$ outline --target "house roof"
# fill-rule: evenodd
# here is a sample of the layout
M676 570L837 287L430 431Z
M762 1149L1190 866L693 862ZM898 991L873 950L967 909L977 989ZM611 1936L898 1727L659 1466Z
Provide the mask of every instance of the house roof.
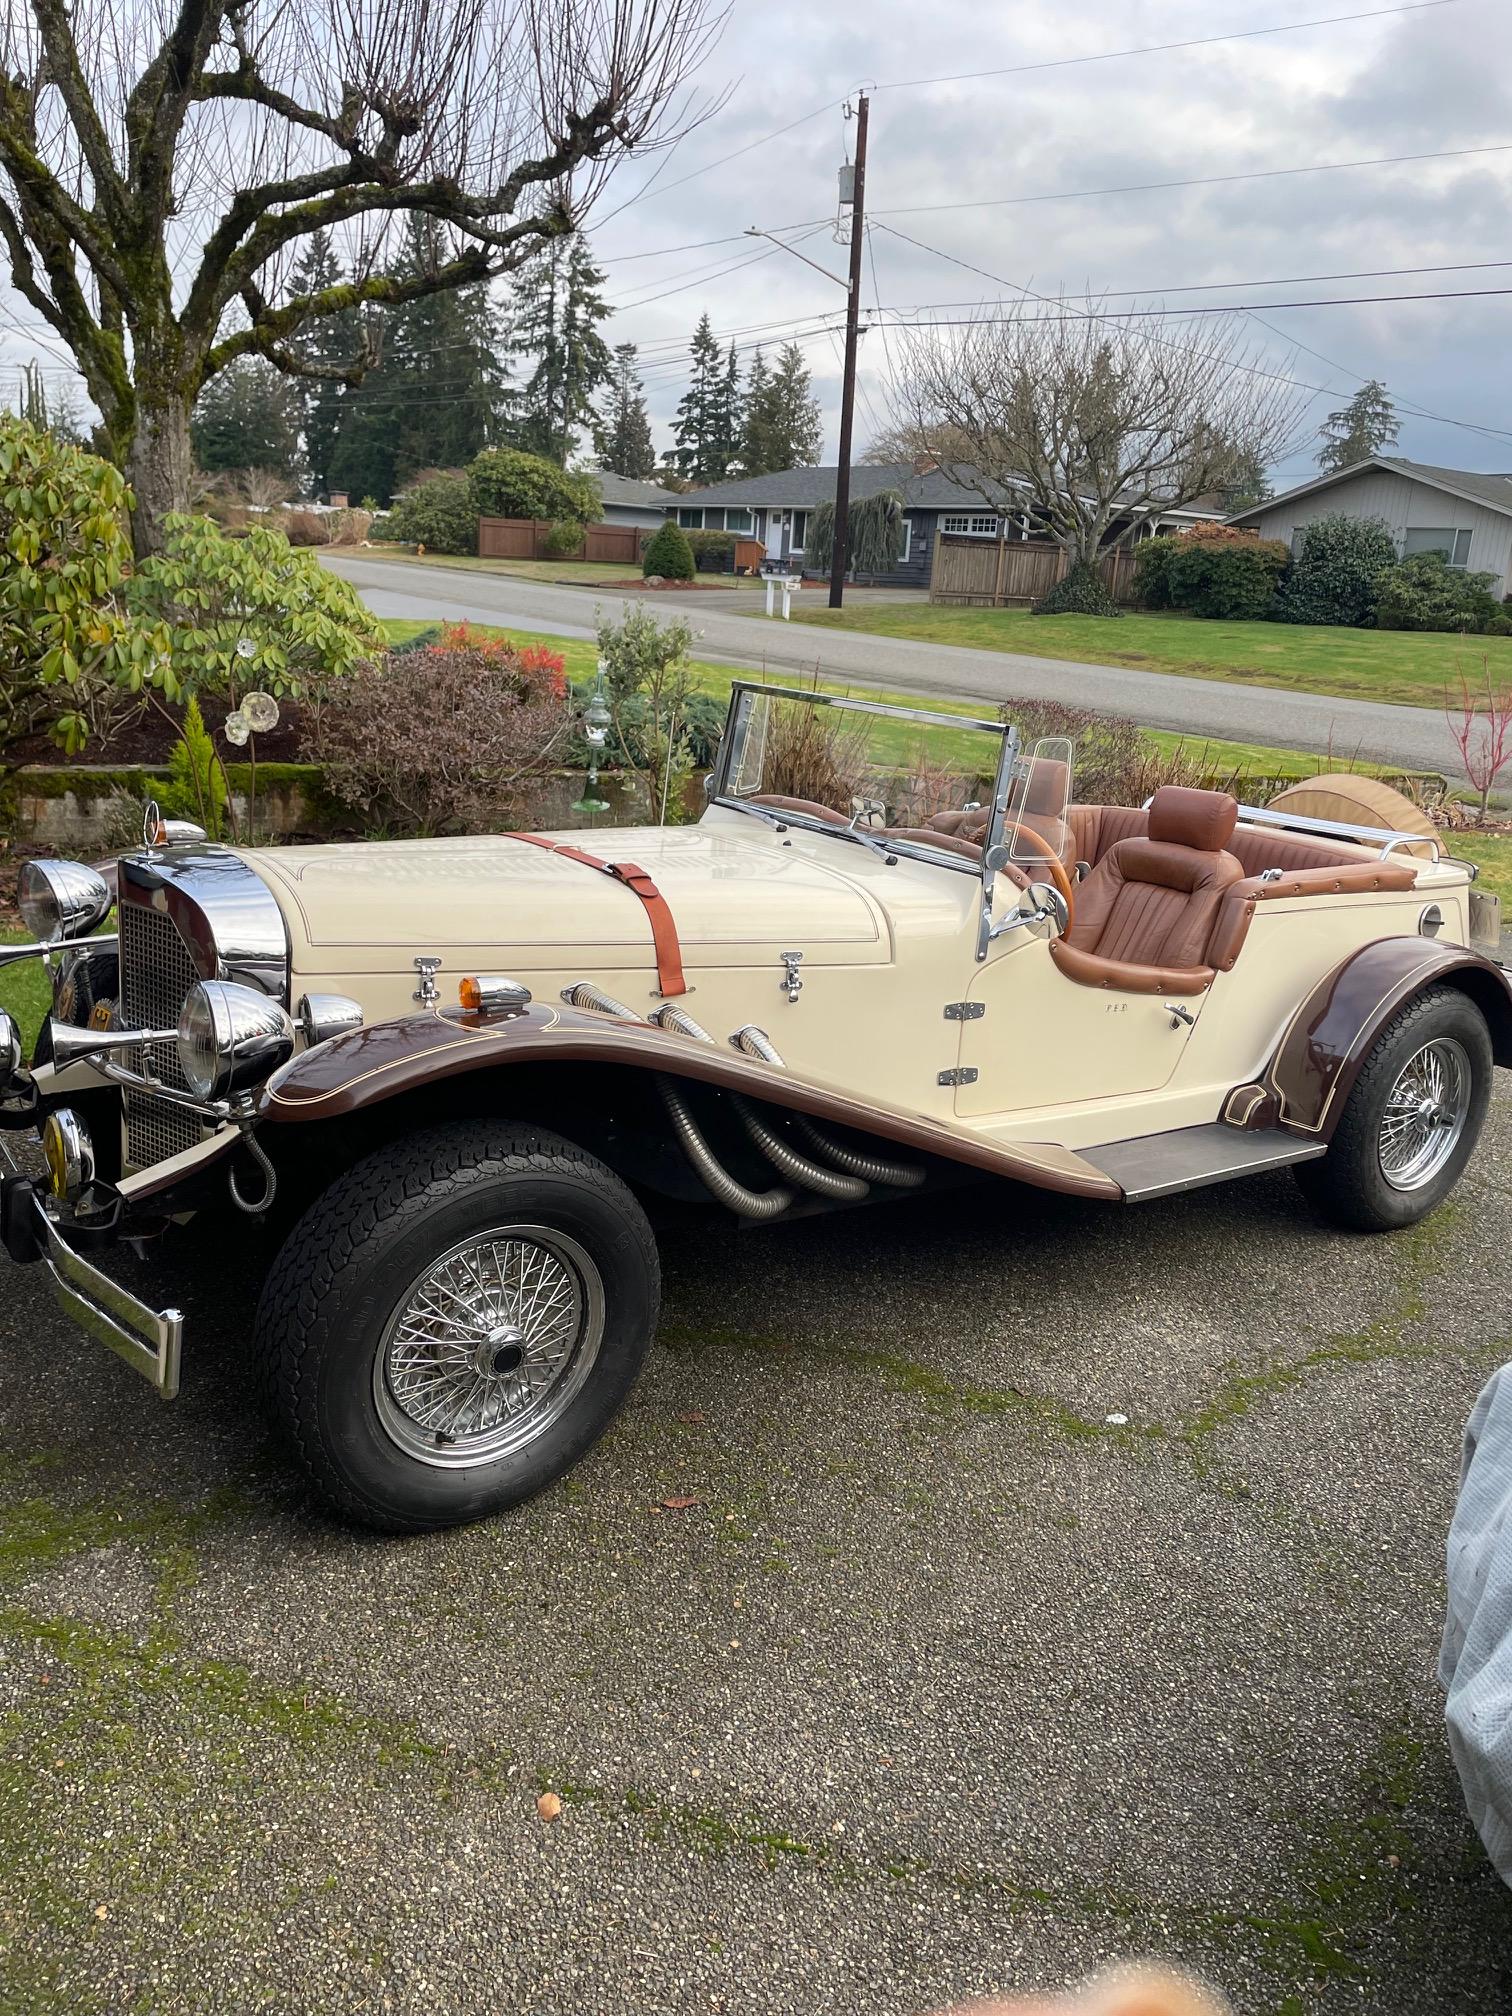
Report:
M1338 471L1326 473L1230 518L1230 523L1247 524L1269 510L1333 486L1374 468L1392 471L1463 499L1512 516L1512 476L1493 472L1468 471L1420 463L1399 457L1371 456Z
M610 472L593 470L589 472L599 488L604 505L639 506L661 508L676 501L675 495L659 483L630 479Z
M738 506L811 509L834 500L838 465L821 465L714 483L670 500L673 507ZM988 508L982 491L939 468L920 474L912 463L852 465L851 497L862 498L893 488L901 494L905 509L957 511ZM986 487L1000 509L1021 506L1026 485L1009 481L1005 485ZM1211 513L1191 509L1161 513L1165 516L1208 517Z

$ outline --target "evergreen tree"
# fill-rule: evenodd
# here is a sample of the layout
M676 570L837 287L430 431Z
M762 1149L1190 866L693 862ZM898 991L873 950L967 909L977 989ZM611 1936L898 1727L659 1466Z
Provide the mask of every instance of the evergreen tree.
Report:
M212 378L199 397L191 417L191 438L198 465L207 473L261 469L273 471L293 485L301 469L298 402L289 380L272 365L257 357L242 357Z
M350 390L336 379L299 378L293 381L300 408L306 458L317 492L326 493L330 487L329 474ZM314 320L296 335L290 346L301 362L335 372L355 364L362 351L362 321L356 309L338 315ZM291 275L289 294L294 297L313 296L340 284L344 276L329 231L317 229L306 241Z
M1377 454L1396 443L1399 431L1395 410L1383 384L1371 378L1341 409L1327 415L1320 430L1325 442L1316 459L1322 469L1333 473Z
M370 495L383 502L425 468L458 468L504 437L508 389L498 311L485 282L459 290L431 295L379 312L370 339L381 360L341 402L341 425L326 474L329 484L357 497ZM434 219L415 215L407 221L404 242L389 271L402 280L447 263L454 248Z
M720 480L728 465L730 450L730 428L726 418L726 366L706 311L700 318L690 345L691 378L688 390L679 403L674 428L678 472L697 484Z
M1272 487L1267 479L1263 460L1251 448L1237 451L1234 468L1219 494L1224 515L1230 515L1253 508L1273 496Z
M88 447L90 438L89 431L80 413L72 380L64 379L51 404L49 429L55 438L67 445Z
M601 292L605 276L594 266L585 239L556 238L517 278L508 350L533 365L518 400L519 416L513 430L514 445L564 465L576 449L581 431L600 427L593 400L616 372L599 328L610 312Z
M49 429L49 412L45 381L39 364L33 360L23 367L18 385L17 412L22 419L44 431Z
M740 374L735 343L732 339L729 347L717 416L716 445L721 477L730 473L734 465L742 461L743 418L742 414Z
M769 370L759 350L753 360L747 388L742 450L747 475L763 474L818 464L822 448L822 419L819 403L812 393L809 369L798 344L789 342L780 349L775 369Z
M631 479L648 480L656 473L656 455L639 372L636 345L626 342L615 347L613 373L595 434L595 448L604 469Z

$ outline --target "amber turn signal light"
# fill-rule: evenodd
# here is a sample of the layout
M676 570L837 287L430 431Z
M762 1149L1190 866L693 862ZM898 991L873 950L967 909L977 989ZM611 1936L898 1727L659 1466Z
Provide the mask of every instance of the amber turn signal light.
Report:
M500 976L468 976L461 979L459 986L460 1005L464 1010L475 1013L484 1013L523 1009L532 999L530 990L520 982Z

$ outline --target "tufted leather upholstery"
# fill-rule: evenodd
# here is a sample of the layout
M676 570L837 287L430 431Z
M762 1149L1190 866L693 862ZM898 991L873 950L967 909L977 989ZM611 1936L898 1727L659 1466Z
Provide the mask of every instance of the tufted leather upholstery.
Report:
M1149 834L1118 840L1105 852L1078 892L1075 922L1065 938L1051 942L1051 954L1060 969L1077 983L1128 991L1202 991L1214 976L1205 959L1207 940L1225 890L1243 877L1242 864L1223 848L1234 829L1238 805L1227 795L1163 786L1150 806Z

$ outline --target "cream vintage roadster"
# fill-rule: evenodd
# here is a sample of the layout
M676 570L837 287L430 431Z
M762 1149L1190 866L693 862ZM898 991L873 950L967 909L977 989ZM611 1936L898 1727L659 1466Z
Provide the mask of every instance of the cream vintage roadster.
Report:
M106 875L72 863L32 862L22 870L22 911L38 942L0 955L48 960L55 1006L28 1063L10 1018L0 1021L0 1124L40 1132L45 1178L8 1157L2 1237L12 1263L45 1267L63 1307L171 1398L180 1379L182 1316L130 1294L100 1263L123 1241L171 1275L182 1228L245 1212L266 1226L271 1256L251 1341L295 1451L320 1494L342 1515L389 1530L422 1530L492 1514L560 1476L600 1435L633 1384L657 1325L659 1266L648 1211L672 1197L761 1223L995 1177L1117 1205L1290 1166L1311 1204L1341 1225L1379 1232L1416 1221L1454 1187L1483 1127L1494 1064L1512 1064L1512 1005L1494 909L1403 798L1353 779L1324 780L1255 811L1216 791L1163 787L1141 808L1073 799L1071 750L992 723L739 683L698 823L628 830L250 850L212 846L148 817L146 843Z

